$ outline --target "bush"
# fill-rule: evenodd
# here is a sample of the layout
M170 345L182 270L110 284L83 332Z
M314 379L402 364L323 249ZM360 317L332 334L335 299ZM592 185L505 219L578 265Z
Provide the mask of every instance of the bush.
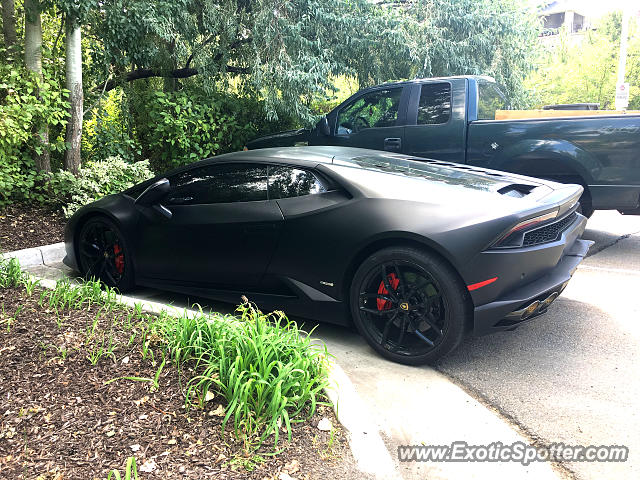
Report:
M103 161L95 162L88 162L81 168L77 179L67 172L60 172L52 176L50 184L51 197L61 199L66 205L62 207L66 216L70 216L81 207L102 197L110 194L117 193L153 176L153 172L150 170L148 160L133 163L129 163L118 157L109 157Z
M82 149L83 159L95 162L104 160L110 157L119 157L128 162L134 162L140 159L142 154L142 149L136 137L127 113L122 91L120 89L109 92L106 98L93 112L93 116L85 121L83 126Z
M295 126L295 120L283 114L278 121L268 120L263 103L250 97L224 93L208 94L196 85L185 86L182 90L171 92L152 90L153 84L146 90L140 85L135 85L136 90L132 90L130 100L134 117L136 141L142 146L143 156L149 158L153 170L157 173L216 155L241 150L248 141L259 135Z
M71 192L71 186L67 186L67 175L73 178L71 174L59 173L51 174L36 171L34 161L25 155L9 162L0 160L0 207L16 202L31 202L53 204L59 204L61 200L56 195Z
M145 99L143 124L138 123L153 169L158 172L186 164L221 153L241 149L247 139L255 131L250 125L242 124L238 121L238 115L234 115L233 105L220 98L208 98L193 92L180 91L167 93L156 91Z
M118 157L109 157L103 161L95 162L88 162L80 168L78 177L74 177L70 172L62 171L47 174L35 172L33 165L22 166L14 164L0 165L0 207L17 201L24 202L34 202L61 207L68 218L79 208L104 196L124 190L153 176L148 161L129 163Z

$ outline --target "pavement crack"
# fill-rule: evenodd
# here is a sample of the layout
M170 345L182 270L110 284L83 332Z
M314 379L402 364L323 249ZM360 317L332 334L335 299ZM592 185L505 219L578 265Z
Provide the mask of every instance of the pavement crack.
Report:
M595 249L590 249L585 258L591 257L592 256L605 250L634 235L640 234L640 230L636 232L632 232L621 236L617 238L611 242L601 245Z

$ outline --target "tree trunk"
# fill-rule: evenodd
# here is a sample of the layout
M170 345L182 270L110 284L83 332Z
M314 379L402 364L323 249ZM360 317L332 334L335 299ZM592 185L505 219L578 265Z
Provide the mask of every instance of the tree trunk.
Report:
M165 76L163 79L163 90L165 93L169 92L173 92L177 90L178 83L176 78L171 76ZM172 40L168 46L168 52L170 56L171 70L175 70L177 67L177 62L175 58L175 40Z
M42 79L42 32L40 6L38 0L25 0L24 4L25 10L25 62L26 68L34 72ZM39 141L42 152L36 155L35 160L37 170L47 172L51 172L50 160L49 143L48 126L45 119L36 133L39 137Z
M66 136L65 140L69 146L65 153L64 164L65 169L77 176L80 167L81 159L81 141L83 118L83 101L82 68L81 29L80 25L76 25L73 18L68 16L66 26L66 86L70 93L69 99L70 103L70 118L67 124Z
M16 31L15 8L14 0L1 0L2 9L3 33L5 46L9 49L15 45L17 41Z

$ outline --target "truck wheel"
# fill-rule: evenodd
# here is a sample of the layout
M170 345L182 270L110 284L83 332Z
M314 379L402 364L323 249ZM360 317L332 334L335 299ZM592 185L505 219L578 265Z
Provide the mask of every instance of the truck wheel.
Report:
M577 184L583 186L584 191L579 200L580 204L578 210L579 213L588 218L592 216L594 212L592 205L592 200L587 186L580 176L544 176L542 178L556 182L568 184Z
M589 218L593 215L594 211L594 210L591 206L590 199L588 199L588 203L583 200L587 199L584 199L585 195L583 195L580 200L580 205L578 209L578 212L584 216L588 218Z
M592 206L592 202L591 197L585 185L581 184L584 189L584 191L579 200L579 206L577 211L585 217L589 218L593 215L594 211ZM573 183L578 183L576 182L570 182ZM568 181L564 183L569 183Z

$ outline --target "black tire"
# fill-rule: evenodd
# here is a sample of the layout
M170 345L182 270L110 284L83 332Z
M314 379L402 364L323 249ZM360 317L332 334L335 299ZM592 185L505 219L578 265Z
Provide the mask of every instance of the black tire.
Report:
M378 251L365 260L355 272L350 291L350 309L355 326L372 348L387 359L403 364L416 365L431 363L453 351L463 339L467 322L471 314L469 294L454 270L437 255L409 247L393 247Z
M593 215L594 211L591 201L590 195L585 191L581 197L579 201L580 203L578 208L578 212L587 218L589 218Z
M97 278L110 287L114 287L123 292L130 290L135 286L134 279L133 262L131 256L131 251L125 237L115 222L105 217L92 217L84 223L77 238L77 258L81 273L87 278Z

